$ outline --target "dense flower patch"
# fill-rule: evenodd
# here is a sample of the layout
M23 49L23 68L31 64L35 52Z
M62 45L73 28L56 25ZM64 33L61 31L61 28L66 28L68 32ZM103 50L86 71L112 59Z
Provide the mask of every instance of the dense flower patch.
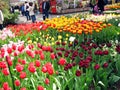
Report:
M120 80L120 73L118 72L120 67L120 60L119 62L120 55L120 51L119 34L117 34L119 31L119 27L109 24L102 22L97 22L85 20L80 19L75 17L69 18L62 16L62 17L49 20L49 19L43 22L39 22L32 24L25 24L21 25L9 26L9 27L13 33L8 30L11 34L9 37L9 33L6 34L6 30L3 30L1 36L4 32L8 38L12 35L14 37L1 40L2 44L0 48L0 77L5 77L0 79L0 89L7 90L86 90L93 89L97 90L102 89L106 90L113 87L116 82Z
M7 27L10 28L12 31L13 33L14 31L15 35L19 36L29 34L27 33L32 33L34 31L38 31L38 33L41 29L44 30L45 30L49 27L47 25L42 22L36 22L38 23L25 24L15 25L11 26L11 25Z
M107 9L120 9L120 3L115 3L117 4L107 5L104 7Z

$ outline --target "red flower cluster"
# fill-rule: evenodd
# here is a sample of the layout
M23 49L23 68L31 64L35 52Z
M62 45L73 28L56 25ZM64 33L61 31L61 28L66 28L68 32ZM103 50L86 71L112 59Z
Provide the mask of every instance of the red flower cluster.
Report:
M42 68L42 72L44 73L48 72L49 75L51 75L55 72L54 71L52 64L49 62L45 64Z
M85 60L81 60L79 63L79 66L82 67L88 68L90 63L92 60L92 56L88 56Z
M101 50L97 50L93 53L96 55L108 55L109 54L108 50L103 51Z
M30 50L26 50L26 52L28 55L29 56L32 58L36 57L35 56L35 53Z
M28 70L32 73L33 73L37 70L36 69L34 65L34 63L30 63L28 67Z
M29 33L32 33L34 31L38 31L39 32L41 30L46 30L48 27L48 25L47 25L42 22L38 22L34 23L26 24L12 25L11 25L7 27L11 29L13 33L15 33L16 36L19 36L24 34L25 35Z

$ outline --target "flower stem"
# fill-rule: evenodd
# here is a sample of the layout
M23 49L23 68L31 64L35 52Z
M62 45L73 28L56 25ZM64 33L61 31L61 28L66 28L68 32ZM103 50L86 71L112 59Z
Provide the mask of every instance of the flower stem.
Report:
M7 58L6 61L10 74L10 76L12 80L12 84L13 90L15 90L14 79L10 69L10 67L7 61Z

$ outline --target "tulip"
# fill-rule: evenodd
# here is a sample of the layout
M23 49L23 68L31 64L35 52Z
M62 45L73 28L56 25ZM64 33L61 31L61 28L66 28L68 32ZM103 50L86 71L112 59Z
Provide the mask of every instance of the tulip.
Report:
M22 79L26 78L26 72L20 72L20 78Z
M66 64L66 60L64 58L60 58L58 63L60 64L58 65L62 65L62 66Z
M19 80L15 80L14 83L16 86L20 86L20 81Z
M9 74L9 72L8 68L4 68L2 71L2 73L6 76L10 75Z
M76 70L76 75L77 77L81 76L81 71L80 70Z
M46 82L44 83L48 85L50 82L48 78L46 78L44 82Z
M43 86L39 86L38 85L37 90L44 90L44 87Z
M100 67L99 63L98 65L97 63L94 67L95 70L98 70Z

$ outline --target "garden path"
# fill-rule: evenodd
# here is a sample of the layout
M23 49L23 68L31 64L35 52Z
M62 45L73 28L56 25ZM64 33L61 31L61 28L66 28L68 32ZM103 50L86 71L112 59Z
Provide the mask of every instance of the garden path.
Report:
M18 19L16 22L17 24L26 23L31 23L32 21L31 20L27 21L26 17L21 15L20 16L19 14ZM85 12L79 12L75 13L63 14L51 14L50 13L49 18L59 17L63 15L64 16L69 15L73 15L79 13L77 14L82 13L87 13L87 11ZM42 14L37 14L36 17L37 21L42 21L43 19L42 18Z

